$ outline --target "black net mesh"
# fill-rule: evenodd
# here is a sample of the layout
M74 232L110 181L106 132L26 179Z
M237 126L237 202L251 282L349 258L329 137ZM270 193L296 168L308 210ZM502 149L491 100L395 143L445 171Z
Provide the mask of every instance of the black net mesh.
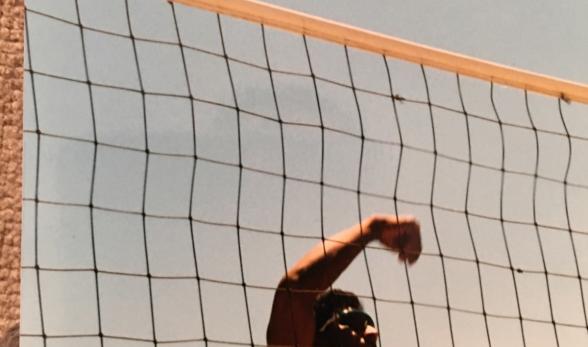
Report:
M370 244L334 285L357 294L380 328L380 346L585 346L588 342L587 290L588 282L588 159L588 118L585 106L511 89L190 8L159 1L28 1L26 13L25 150L21 344L25 346L185 346L266 345L265 334L275 287L287 268L316 242L375 213L411 213L422 223L424 250L419 262L410 267L395 261L393 255L376 243Z

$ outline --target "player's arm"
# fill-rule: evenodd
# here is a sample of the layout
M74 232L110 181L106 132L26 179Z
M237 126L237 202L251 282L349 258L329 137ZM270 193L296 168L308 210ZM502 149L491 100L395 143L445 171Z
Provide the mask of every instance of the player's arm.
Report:
M393 251L397 252L400 260L414 263L418 258L421 252L420 229L419 224L413 216L377 215L368 218L353 227L339 232L323 242L319 242L294 265L281 280L276 291L267 332L267 341L269 345L288 345L311 346L314 338L314 328L313 305L316 297L331 286L332 284L369 242L377 239Z

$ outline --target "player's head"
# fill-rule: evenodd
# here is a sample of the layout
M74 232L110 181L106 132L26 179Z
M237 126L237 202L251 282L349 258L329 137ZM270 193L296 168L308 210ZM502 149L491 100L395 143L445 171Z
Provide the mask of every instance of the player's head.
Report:
M371 317L362 310L362 306L358 298L355 294L337 289L333 289L324 293L317 298L314 308L315 316L315 346L323 346L327 347L334 346L340 347L363 346L376 346L378 334L375 324Z

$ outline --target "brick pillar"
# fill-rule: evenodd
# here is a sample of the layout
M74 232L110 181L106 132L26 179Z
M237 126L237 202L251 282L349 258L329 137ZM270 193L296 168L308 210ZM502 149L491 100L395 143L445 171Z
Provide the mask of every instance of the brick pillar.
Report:
M0 0L0 341L7 342L12 338L3 338L8 334L15 335L15 327L19 324L20 311L20 268L22 176L22 147L23 93L23 39L24 7L23 0Z

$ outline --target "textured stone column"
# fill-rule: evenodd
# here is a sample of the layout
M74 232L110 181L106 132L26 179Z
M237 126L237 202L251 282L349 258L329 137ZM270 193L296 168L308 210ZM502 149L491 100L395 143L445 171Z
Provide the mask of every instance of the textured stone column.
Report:
M2 342L9 342L11 347L17 339L5 335L15 335L15 328L18 324L20 315L20 268L22 176L22 147L23 91L23 34L24 12L23 0L0 0L0 158L0 337Z

